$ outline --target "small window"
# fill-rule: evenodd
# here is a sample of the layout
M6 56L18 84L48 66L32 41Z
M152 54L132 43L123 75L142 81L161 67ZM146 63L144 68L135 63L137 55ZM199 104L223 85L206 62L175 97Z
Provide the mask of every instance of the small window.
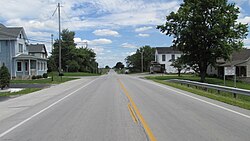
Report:
M20 71L18 72L22 71L22 62L17 62L17 71Z
M22 34L20 34L19 36L20 40L22 38Z
M23 53L23 44L19 44L19 53Z
M166 55L162 55L162 61L166 61Z
M171 61L175 61L175 54L172 54L171 59Z

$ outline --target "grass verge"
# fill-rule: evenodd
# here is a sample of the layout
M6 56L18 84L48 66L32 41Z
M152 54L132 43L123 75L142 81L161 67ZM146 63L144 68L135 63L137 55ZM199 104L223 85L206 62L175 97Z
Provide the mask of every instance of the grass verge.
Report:
M181 79L186 80L195 81L199 82L200 81L200 77L199 77L195 75L183 75L179 77L176 75L165 75L163 76L150 76L146 77L147 79L162 80L177 79ZM220 85L224 86L224 80L217 78L206 77L206 81L204 82L211 84ZM238 81L236 84L237 88L246 89L250 90L249 83ZM233 80L226 80L226 86L230 87L234 87L234 84Z
M37 91L42 90L39 88L26 88L28 89L24 89L18 92L12 92L14 93L6 92L0 93L0 97L5 97L17 95L23 95L31 93Z
M177 84L178 83L167 82L163 80L151 79L152 80L159 83L170 86L176 88L186 91L202 96L207 97L211 99L217 100L225 103L240 107L246 109L250 110L250 98L249 96L245 96L239 95L238 96L236 99L232 97L232 94L228 93L222 93L222 92L218 94L213 90L204 91L204 90L197 89L194 87L189 87L185 85Z
M64 77L63 75L62 80L60 76L53 76L53 80L52 82L52 78L41 79L29 80L11 80L10 84L11 83L28 84L58 84L73 80L77 79L78 78L74 78Z

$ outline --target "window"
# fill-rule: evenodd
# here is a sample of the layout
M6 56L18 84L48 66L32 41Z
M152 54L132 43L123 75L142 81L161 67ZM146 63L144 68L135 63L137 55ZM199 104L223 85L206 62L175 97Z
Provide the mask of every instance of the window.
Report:
M175 54L172 54L171 59L171 61L175 61Z
M20 34L19 36L20 40L22 38L22 34Z
M25 62L25 71L28 71L28 62Z
M22 53L23 53L23 44L19 44L19 52Z
M17 62L17 71L20 71L18 72L22 71L22 62Z
M162 55L162 61L166 61L166 55Z

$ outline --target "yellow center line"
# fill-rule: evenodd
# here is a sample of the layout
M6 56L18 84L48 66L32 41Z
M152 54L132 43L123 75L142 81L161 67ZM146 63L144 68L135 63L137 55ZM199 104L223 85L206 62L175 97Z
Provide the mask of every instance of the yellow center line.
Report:
M128 104L128 108L131 116L133 120L137 125L138 123L138 122L135 114L131 106L129 105L131 104Z
M142 125L145 130L145 131L148 136L150 141L157 141L153 133L143 117L140 112L133 100L129 94L127 90L120 80L118 78L118 81L121 87L128 99L131 104L132 108L134 109L135 113L139 119Z

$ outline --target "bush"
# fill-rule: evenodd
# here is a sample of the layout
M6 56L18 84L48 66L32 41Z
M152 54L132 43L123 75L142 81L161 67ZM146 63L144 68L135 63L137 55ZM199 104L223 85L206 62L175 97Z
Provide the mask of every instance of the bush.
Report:
M59 76L63 76L65 75L61 72L60 74L59 72Z
M32 77L32 80L37 79L37 78L34 74Z
M0 85L1 89L4 89L6 86L9 87L10 81L10 74L7 67L3 64L3 65L0 69Z
M71 72L78 72L80 68L80 66L77 61L73 60L69 61L67 61L68 67L68 71Z
M38 75L36 76L38 80L39 79L43 78L42 75Z
M48 78L48 74L46 73L44 73L43 76L43 78Z

